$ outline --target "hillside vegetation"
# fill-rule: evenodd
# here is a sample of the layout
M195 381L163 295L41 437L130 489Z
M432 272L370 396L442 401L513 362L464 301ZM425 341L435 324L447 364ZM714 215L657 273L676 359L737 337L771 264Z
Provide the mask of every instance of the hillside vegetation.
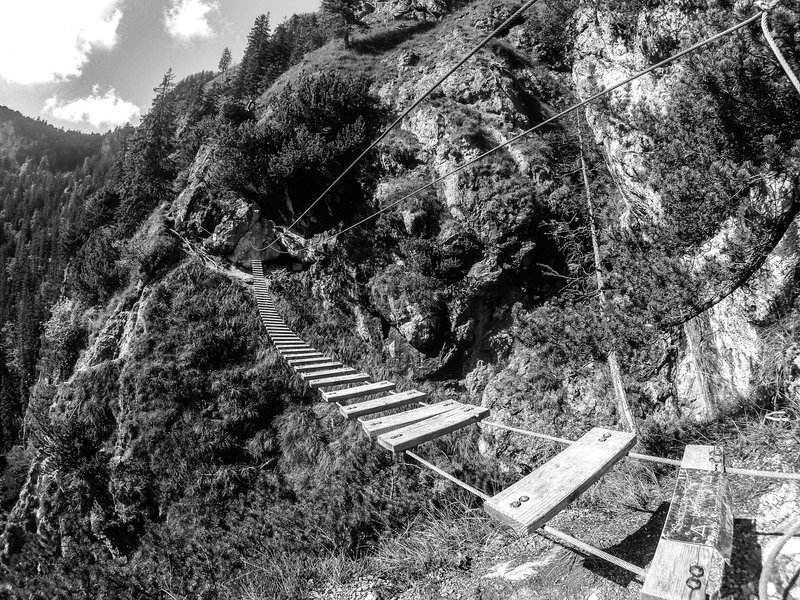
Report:
M311 204L409 102L518 7L509 3L401 0L383 3L348 20L335 10L296 16L273 28L266 14L255 22L242 60L177 81L166 73L140 126L89 137L0 110L0 342L1 596L22 599L298 600L308 598L493 598L636 597L639 591L614 568L577 558L536 537L519 540L484 517L479 499L409 462L393 459L295 380L269 344L259 321L248 274L250 260L303 264L302 272L271 271L270 286L279 310L302 339L376 378L427 391L432 400L454 399L490 407L494 421L575 439L593 426L622 426L607 359L615 354L639 433L639 450L678 459L687 443L724 443L732 464L800 470L798 321L800 102L754 25L504 149L340 237L342 229L620 78L754 14L751 2L542 1L450 78L313 208ZM673 484L672 471L625 461L557 518L559 524L643 567L651 560ZM476 426L421 447L425 458L492 495L553 456L555 445ZM800 507L800 489L769 484L755 491L744 480L733 487L739 517L753 516L724 585L727 597L748 598L758 577L765 501ZM771 23L792 64L800 65L800 2L791 0L772 13ZM540 565L527 577L488 576L502 563Z

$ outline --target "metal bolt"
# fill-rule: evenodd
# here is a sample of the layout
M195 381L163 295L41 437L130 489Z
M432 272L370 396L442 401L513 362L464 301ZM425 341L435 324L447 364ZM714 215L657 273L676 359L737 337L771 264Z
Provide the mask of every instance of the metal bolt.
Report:
M372 424L375 425L379 425L383 422L381 421L376 421Z
M523 503L529 501L529 497L527 496L521 496L518 501Z
M511 503L510 502L510 506L515 509L520 507L521 506L521 502L517 501L515 501Z
M691 575L694 577L698 578L703 576L704 574L704 568L698 565L692 565L689 570Z
M690 589L695 590L699 589L702 585L699 579L692 577L688 579L687 578L686 584Z

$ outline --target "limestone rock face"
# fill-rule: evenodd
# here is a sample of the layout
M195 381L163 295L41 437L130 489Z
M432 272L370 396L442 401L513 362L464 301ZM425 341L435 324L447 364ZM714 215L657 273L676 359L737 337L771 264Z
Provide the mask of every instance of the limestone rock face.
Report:
M740 288L714 307L687 324L675 383L679 404L683 410L701 420L720 416L733 409L751 393L753 375L761 357L759 324L769 317L794 281L795 270L800 261L796 222L744 289ZM684 69L680 61L613 91L607 102L590 104L585 112L597 142L603 145L611 171L622 193L624 204L620 219L623 226L633 230L640 224L658 225L664 218L664 198L647 182L649 137L628 125L636 111L645 111L657 116L664 114L676 100L672 92ZM699 15L684 13L675 4L641 12L633 41L622 39L615 34L610 14L585 10L577 15L578 31L575 62L572 76L580 97L584 99L683 48L689 46L708 34ZM729 250L751 234L751 224L737 216L725 223L718 234L684 260L698 272L707 264L727 265ZM798 192L791 181L776 181L769 173L764 173L765 185L751 192L752 205L757 207L765 219L776 219L796 201ZM708 298L714 298L720 290L709 288L705 293Z
M235 264L249 268L250 262L257 259L270 260L280 257L284 247L279 244L269 247L276 239L275 223L263 217L260 208L247 199L232 194L221 196L212 194L207 182L215 167L214 146L205 145L200 148L188 175L186 185L172 205L170 212L177 230L203 239L203 248L212 255L224 257Z
M437 20L449 13L452 2L447 0L389 0L388 2L376 3L377 8L370 18L377 21L402 20L415 20L422 21Z
M491 330L501 325L509 306L526 294L522 288L536 262L546 262L537 239L530 233L537 230L537 186L549 178L544 165L536 162L535 142L528 139L512 146L496 161L487 161L485 169L467 170L443 180L424 202L407 205L401 214L406 233L430 240L441 255L441 264L447 265L454 292L443 292L440 306L435 297L446 285L439 281L421 294L427 299L419 302L403 285L388 296L378 289L386 284L388 270L399 268L397 263L368 284L370 298L383 297L372 305L393 328L393 337L405 343L393 343L388 354L398 372L410 365L423 365L425 373L452 366L463 378L474 366ZM376 186L375 199L379 205L389 204L405 191L446 174L495 145L519 133L540 116L542 106L533 99L531 66L509 63L490 52L477 54L466 68L444 82L433 101L423 103L404 120L400 129L382 149L379 160L385 171ZM453 58L468 52L483 32L497 26L510 14L509 10L483 6L465 12L464 25L449 27L433 49L422 52L404 50L387 54L381 63L381 76L372 89L383 105L397 113L422 94L455 63ZM522 52L531 51L522 27L513 27L504 40Z

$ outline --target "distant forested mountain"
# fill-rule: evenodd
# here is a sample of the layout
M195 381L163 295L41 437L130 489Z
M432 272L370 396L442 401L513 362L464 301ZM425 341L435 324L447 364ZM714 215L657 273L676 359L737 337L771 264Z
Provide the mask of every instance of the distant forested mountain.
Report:
M78 166L88 157L99 152L102 144L103 136L98 134L86 134L76 131L59 129L40 119L31 119L14 110L0 105L0 165L9 160L19 163L29 160L37 163L44 158L48 159L49 167L56 171L71 170Z

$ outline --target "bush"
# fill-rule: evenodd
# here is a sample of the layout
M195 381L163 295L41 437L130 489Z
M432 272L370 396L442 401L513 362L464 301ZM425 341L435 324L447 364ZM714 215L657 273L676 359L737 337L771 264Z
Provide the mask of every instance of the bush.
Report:
M104 227L93 232L77 253L70 270L70 284L79 296L89 304L105 303L124 281L126 273L119 263L120 255L119 241L111 227Z

